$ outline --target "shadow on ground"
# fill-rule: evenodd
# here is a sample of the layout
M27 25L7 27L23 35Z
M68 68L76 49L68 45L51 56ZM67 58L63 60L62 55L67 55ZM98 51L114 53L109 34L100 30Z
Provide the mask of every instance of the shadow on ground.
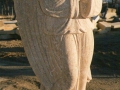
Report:
M116 77L120 75L120 70L119 72L120 68L120 47L119 49L120 45L120 31L112 31L110 32L109 32L105 34L97 34L93 35L95 36L95 46L93 59L92 66L92 71L94 75L98 75L96 74L103 75L111 75L116 76Z

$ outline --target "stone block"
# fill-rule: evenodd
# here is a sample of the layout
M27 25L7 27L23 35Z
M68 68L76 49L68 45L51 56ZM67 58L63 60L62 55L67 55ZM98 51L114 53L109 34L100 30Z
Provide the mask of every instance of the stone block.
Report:
M112 8L108 8L107 12L106 13L105 18L108 19L115 16L117 17L116 10L117 9Z
M106 33L110 31L111 29L111 24L110 24L106 22L99 22L98 24L98 28L101 28L98 30L99 34L101 34Z
M5 24L1 27L0 28L0 34L16 34L16 29L19 27L15 25L17 24Z
M111 29L112 28L117 29L115 28L120 28L120 22L111 23L107 22L99 22L98 24L98 28L100 28L99 33L106 33L110 31Z

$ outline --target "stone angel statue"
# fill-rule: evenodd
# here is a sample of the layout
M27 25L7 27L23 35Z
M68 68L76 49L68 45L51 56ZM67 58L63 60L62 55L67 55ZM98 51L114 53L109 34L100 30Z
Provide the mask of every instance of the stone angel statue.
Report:
M90 20L90 18L99 14L101 10L102 4L102 0L14 0L16 15L17 15L18 25L19 25L21 38L24 46L27 57L32 68L35 74L38 78L41 84L41 86L40 90L85 90L87 82L88 82L92 79L90 67L92 59L94 46L93 29L93 25Z

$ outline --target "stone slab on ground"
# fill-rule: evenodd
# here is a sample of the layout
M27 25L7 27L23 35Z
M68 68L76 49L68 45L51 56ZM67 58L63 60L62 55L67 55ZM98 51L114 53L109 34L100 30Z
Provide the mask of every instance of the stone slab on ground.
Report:
M11 21L3 21L5 25L6 24L16 24L17 22L17 20L13 20Z
M111 29L111 28L116 29L116 28L120 28L120 22L111 23L109 22L99 22L98 24L98 28L100 28L99 32L100 34L109 32Z
M14 38L14 34L18 34L19 36L19 30L17 29L19 29L17 25L14 23L13 23L6 21L5 23L7 24L4 24L4 22L5 21L0 21L0 39L6 40L4 39L10 39Z
M19 27L15 24L4 24L4 25L0 27L0 30L8 31L12 30L16 28L17 28Z
M14 21L5 21L1 20L0 23L0 34L19 34L18 30L18 26L16 24L17 21L16 20Z
M116 9L112 8L108 8L107 12L106 13L105 18L108 19L112 17L117 16L116 11Z

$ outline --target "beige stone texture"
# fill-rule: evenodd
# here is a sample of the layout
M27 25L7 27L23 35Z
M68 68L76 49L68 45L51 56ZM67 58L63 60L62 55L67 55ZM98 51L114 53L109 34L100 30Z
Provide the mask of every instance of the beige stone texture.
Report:
M16 29L18 26L15 24L4 24L1 28L0 26L0 30L8 31Z
M99 29L100 27L99 33L102 34L109 32L111 29L111 28L115 29L120 28L120 22L116 22L112 23L108 22L99 22L98 25Z
M0 26L1 28L4 24L3 21L0 21Z
M0 34L17 34L18 30L18 26L15 24L4 24L3 22L3 26L0 27Z
M93 32L93 25L89 19L89 15L92 15L91 13L94 8L88 10L86 14L81 14L80 8L84 8L80 6L83 2L87 9L84 10L86 10L92 7L96 7L97 13L92 16L97 15L100 11L101 7L91 5L98 5L98 3L101 5L102 0L85 0L85 2L82 0L28 0L14 0L15 4L15 8L17 16L18 23L20 30L19 30L28 59L33 69L33 70L40 81L41 82L41 86L40 90L85 90L87 82L88 82L92 79L91 75L90 66L92 58L94 45Z
M117 16L116 11L116 9L112 8L108 8L108 9L105 16L106 19L109 19L115 16Z

